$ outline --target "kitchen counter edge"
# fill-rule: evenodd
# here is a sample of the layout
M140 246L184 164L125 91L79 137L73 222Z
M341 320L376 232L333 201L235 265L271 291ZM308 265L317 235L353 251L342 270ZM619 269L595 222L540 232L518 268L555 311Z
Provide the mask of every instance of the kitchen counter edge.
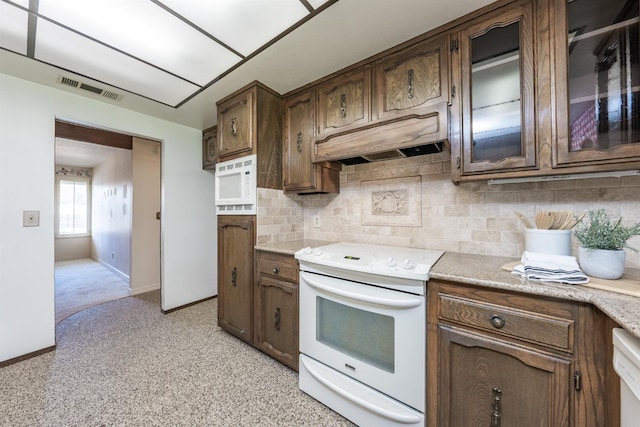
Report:
M509 272L501 269L503 265L519 260L515 258L446 252L439 260L431 270L430 278L486 287L587 303L591 303L621 326L640 339L640 297L636 297L618 293L596 289L584 286L547 282L532 281L513 275ZM640 276L640 269L630 269L633 276Z

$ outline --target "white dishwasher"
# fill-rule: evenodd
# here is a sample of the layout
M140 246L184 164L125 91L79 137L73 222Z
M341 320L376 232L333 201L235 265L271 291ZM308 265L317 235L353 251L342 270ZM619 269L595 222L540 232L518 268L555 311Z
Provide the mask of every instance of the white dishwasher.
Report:
M620 377L621 381L621 427L629 427L638 426L638 420L640 417L640 341L624 329L617 328L613 330L613 338L614 356L613 360L614 368Z

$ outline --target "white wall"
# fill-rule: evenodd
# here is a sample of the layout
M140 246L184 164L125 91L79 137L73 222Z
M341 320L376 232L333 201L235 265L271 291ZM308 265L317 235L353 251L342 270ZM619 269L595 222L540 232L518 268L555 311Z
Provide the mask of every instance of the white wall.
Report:
M82 236L80 237L66 237L56 238L54 244L55 262L87 258L91 258L91 236Z
M0 74L0 214L0 362L55 345L54 290L54 123L56 117L69 119L110 129L163 141L162 178L162 226L163 230L162 307L165 311L216 294L216 222L213 196L214 175L201 169L201 131L120 108L116 106L32 83L6 75ZM40 210L40 226L24 228L22 222L22 210Z
M117 149L112 156L93 168L92 186L91 193L91 218L92 258L109 267L128 281L131 273L131 250L132 186L132 150L122 149Z

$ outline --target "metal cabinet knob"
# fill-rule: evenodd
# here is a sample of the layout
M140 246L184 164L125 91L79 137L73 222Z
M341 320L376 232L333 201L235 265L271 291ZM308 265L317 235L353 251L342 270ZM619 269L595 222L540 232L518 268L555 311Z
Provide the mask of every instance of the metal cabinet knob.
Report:
M491 315L490 321L491 323L495 328L500 329L505 326L505 320L501 317L497 315L493 315L492 317Z
M273 269L273 273L276 274L278 274L280 271L278 267L274 267Z

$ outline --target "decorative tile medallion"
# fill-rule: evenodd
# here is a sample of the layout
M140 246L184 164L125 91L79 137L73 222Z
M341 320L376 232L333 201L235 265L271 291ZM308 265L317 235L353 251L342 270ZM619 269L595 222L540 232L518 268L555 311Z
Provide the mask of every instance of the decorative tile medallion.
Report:
M416 175L411 177L395 178L371 181L361 181L361 187L363 191L362 224L376 226L407 226L416 227L422 225L421 216L421 177Z

